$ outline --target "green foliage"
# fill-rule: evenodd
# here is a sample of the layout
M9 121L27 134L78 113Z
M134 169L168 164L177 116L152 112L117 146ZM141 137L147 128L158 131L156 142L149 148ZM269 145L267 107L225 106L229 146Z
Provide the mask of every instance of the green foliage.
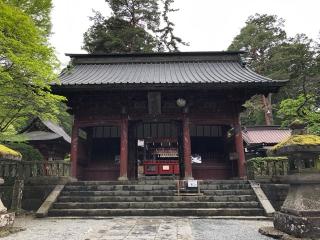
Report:
M41 161L44 159L42 155L38 150L31 146L25 143L19 142L21 143L8 142L10 143L6 143L7 146L16 151L20 152L22 156L22 160L27 161Z
M66 98L52 94L49 84L57 80L56 74L54 73L57 69L58 63L54 54L54 50L48 45L45 37L35 25L31 18L15 7L0 2L0 78L0 133L2 134L8 131L12 126L16 126L33 117L38 116L44 119L58 120L56 116L60 114L59 104Z
M269 54L272 48L282 43L286 38L286 34L284 30L284 20L274 15L258 14L253 15L255 16L250 16L246 22L246 26L241 29L240 34L235 37L228 50L243 50L248 52L247 59L248 65L260 74L264 74L267 70L266 66Z
M255 16L251 16L246 23L246 26L242 28L240 34L236 36L228 50L248 50L247 59L249 66L259 73L274 79L289 79L288 84L280 90L278 94L272 94L272 103L268 100L266 104L261 101L261 97L256 96L244 104L246 110L241 117L243 123L248 124L261 124L262 117L267 110L273 108L273 115L275 123L287 126L293 119L298 118L307 122L309 130L314 133L319 133L319 110L320 68L319 44L310 39L305 34L299 34L292 38L286 38L286 34L283 28L284 21L276 16L261 15L257 14Z
M246 101L244 105L242 106L244 106L246 110L240 114L241 122L243 125L248 126L260 125L264 125L265 121L264 115L262 102L261 100L261 96L255 95L257 96L253 96L250 101Z
M318 53L315 42L303 34L297 34L294 38L290 38L280 45L272 49L270 56L270 60L267 65L268 71L265 73L270 77L278 79L290 79L290 82L285 86L277 97L281 99L285 98L294 97L301 93L315 93L315 88L318 81L315 77L320 73L319 64L316 60Z
M90 19L94 21L94 23L88 30L84 35L84 44L83 48L90 53L110 53L143 52L151 52L155 49L156 45L156 41L153 36L143 29L143 28L132 25L128 22L124 20L118 18L112 17L106 20L100 13L96 13L96 15Z
M128 22L134 26L139 26L145 29L146 28L151 30L155 30L158 26L160 22L160 15L159 8L157 0L106 0L112 10L115 17L123 20Z
M298 119L307 123L308 132L320 135L319 89L320 85L320 65L317 59L319 53L315 42L304 35L300 34L284 43L281 46L274 48L270 63L270 68L273 72L273 76L281 75L286 76L291 80L286 86L281 89L279 93L274 96L274 101L277 105L277 116L281 121L283 126L288 126L293 120Z
M109 18L105 18L99 12L95 12L95 16L90 18L93 24L84 34L84 43L83 48L90 53L121 53L144 52L165 51L163 50L174 51L178 51L178 45L181 44L187 45L180 38L174 35L174 25L169 19L168 13L177 11L169 6L174 0L106 0L114 14ZM159 1L163 6L163 11L160 11Z
M52 9L52 0L3 0L4 3L9 4L18 8L24 12L26 14L31 17L36 25L41 31L44 35L45 36L49 36L51 29L50 13Z
M318 105L316 101L316 97L313 95L307 95L308 100L305 104L306 99L304 95L300 94L299 96L293 99L289 98L284 100L280 103L280 107L278 113L279 118L282 119L282 125L287 126L293 121L297 119L302 121L306 123L308 132L311 133L320 135L320 110Z
M72 132L73 120L73 116L70 115L67 111L67 106L64 102L60 102L60 104L58 104L59 112L57 115L57 119L56 123L62 127L69 136L71 136Z
M235 37L228 50L243 50L247 52L246 56L245 56L248 66L258 73L263 75L267 75L270 56L273 48L283 43L286 38L286 34L284 30L284 20L274 15L256 14L254 16L250 16L246 22L246 25L241 29L240 34ZM255 97L246 103L247 110L242 114L241 118L243 122L251 122L255 119L257 120L254 124L249 125L261 124L261 117L267 116L266 120L272 121L272 105L267 97L263 103L262 101L262 97Z

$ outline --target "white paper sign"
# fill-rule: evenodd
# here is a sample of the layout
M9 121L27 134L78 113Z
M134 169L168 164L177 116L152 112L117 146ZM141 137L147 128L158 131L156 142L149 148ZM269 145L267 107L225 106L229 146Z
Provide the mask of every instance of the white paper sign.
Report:
M137 145L140 147L144 147L144 140L142 139L143 140L138 139Z
M188 187L193 188L198 186L197 181L198 180L188 180Z
M169 165L163 165L162 168L162 170L166 171L170 170L170 169Z

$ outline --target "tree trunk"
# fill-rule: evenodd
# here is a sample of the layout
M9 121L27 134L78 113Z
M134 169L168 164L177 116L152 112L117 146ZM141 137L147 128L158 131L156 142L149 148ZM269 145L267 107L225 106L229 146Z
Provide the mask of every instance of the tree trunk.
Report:
M269 126L273 124L273 116L272 111L271 98L271 94L268 94L268 97L264 97L266 96L262 95L263 110L264 108L265 123L268 127Z

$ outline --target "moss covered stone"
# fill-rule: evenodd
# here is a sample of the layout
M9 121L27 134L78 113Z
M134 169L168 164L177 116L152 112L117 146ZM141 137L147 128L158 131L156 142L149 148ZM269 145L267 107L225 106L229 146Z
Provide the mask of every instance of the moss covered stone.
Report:
M293 146L320 146L320 136L314 135L292 135L287 139L281 142L276 145L270 150L275 151L276 151L284 147Z
M1 144L0 145L0 158L9 159L21 160L22 156L18 151L12 150L12 149L5 146Z

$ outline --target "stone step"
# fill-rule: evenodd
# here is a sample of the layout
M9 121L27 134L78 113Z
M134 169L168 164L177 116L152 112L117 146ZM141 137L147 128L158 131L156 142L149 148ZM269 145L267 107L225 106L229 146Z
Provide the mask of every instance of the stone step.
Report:
M60 196L173 196L177 192L176 190L158 191L69 191L63 190L65 191L62 191ZM252 189L237 189L235 190L207 190L203 191L206 195L215 196L237 195L254 195L254 193Z
M53 209L49 211L49 216L262 216L264 213L262 209L256 208L163 208L159 209Z
M75 186L83 186L104 185L176 185L176 181L174 180L132 180L128 181L78 181L69 183L68 185ZM245 180L201 180L201 185L210 184L246 184L249 183Z
M184 201L203 202L207 201L214 202L235 202L252 201L256 201L256 196L252 195L236 195L214 196L78 196L60 196L57 202L142 202L165 201Z
M174 180L133 180L131 181L79 181L70 183L67 185L76 186L86 186L105 185L174 185L175 187L176 183Z
M82 186L76 185L66 185L64 189L66 191L143 191L164 190L176 190L176 186L174 185L86 185ZM251 189L250 185L248 184L208 184L204 185L201 185L201 190L205 191L206 190L224 190L245 189Z
M75 202L55 203L53 208L56 209L130 209L142 209L175 208L258 208L260 203L252 201L254 202Z

